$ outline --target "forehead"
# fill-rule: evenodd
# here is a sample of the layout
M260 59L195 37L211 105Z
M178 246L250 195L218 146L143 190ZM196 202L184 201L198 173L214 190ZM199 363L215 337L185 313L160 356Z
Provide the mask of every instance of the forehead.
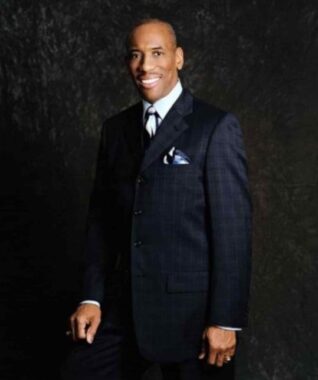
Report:
M170 31L168 26L163 23L150 23L148 24L141 25L137 27L131 32L129 44L130 48L139 47L149 47L158 46L171 48L173 45L173 38Z

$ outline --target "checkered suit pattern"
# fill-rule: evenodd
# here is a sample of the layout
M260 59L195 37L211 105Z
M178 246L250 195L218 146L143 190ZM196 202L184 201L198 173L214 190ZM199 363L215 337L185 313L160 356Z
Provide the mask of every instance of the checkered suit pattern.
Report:
M87 260L83 297L100 301L107 307L108 296L120 291L122 278L129 278L136 335L141 353L150 360L182 360L196 356L200 349L202 331L205 326L215 324L242 328L247 324L251 261L251 228L252 208L249 193L246 160L241 129L235 116L220 110L194 97L185 89L162 123L147 149L143 144L142 108L139 104L106 121L103 128L98 160L94 190L92 194L88 221ZM188 157L190 162L186 165L164 164L163 159L173 146ZM115 276L120 279L115 285Z

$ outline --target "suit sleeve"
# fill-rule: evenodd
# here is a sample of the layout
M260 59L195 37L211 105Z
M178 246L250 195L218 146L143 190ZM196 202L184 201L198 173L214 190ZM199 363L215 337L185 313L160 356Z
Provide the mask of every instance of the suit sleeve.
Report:
M248 171L242 133L237 119L231 114L226 114L218 123L211 136L209 142L206 165L206 193L208 206L209 232L211 247L210 302L208 313L208 325L216 325L236 327L243 327L247 325L248 313L248 304L251 269L251 236L252 208L249 191L248 178Z
M102 303L104 294L104 285L105 253L107 250L107 222L105 218L107 206L107 202L109 199L107 192L107 158L106 145L107 143L106 128L105 124L102 129L97 159L95 175L94 181L89 204L86 231L86 237L84 265L84 274L82 292L82 300L93 300Z

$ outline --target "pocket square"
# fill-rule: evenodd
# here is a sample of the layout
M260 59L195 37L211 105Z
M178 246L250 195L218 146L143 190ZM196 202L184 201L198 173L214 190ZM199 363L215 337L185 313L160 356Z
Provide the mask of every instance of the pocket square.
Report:
M163 157L163 163L167 165L179 165L190 164L190 159L185 153L180 150L175 148L176 147L172 147L168 153Z

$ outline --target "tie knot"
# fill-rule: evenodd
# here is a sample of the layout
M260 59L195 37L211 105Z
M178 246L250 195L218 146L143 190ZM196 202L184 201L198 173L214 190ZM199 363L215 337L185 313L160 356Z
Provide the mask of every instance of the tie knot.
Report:
M157 112L154 106L152 106L152 105L148 107L146 111L146 118L150 117L148 116L153 116L157 115Z

